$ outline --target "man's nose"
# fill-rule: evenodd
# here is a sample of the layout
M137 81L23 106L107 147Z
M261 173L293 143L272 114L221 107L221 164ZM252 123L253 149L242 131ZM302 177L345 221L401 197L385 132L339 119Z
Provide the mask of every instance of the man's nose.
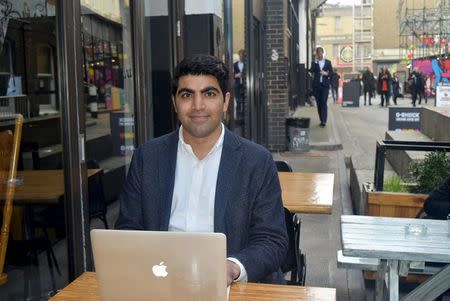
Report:
M205 104L204 102L203 95L200 93L196 93L194 94L193 105L193 109L197 110L201 110L203 109Z

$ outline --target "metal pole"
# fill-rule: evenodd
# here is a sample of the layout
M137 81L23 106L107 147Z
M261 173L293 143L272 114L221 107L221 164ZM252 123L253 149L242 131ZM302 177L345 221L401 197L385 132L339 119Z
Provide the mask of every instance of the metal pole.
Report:
M352 62L352 72L355 72L355 68L356 52L355 35L355 0L353 0L352 11L352 20L353 24L352 39L353 55Z
M234 81L233 74L233 38L232 5L232 0L223 0L224 14L224 25L225 47L225 64L228 66L230 74L229 79L229 91L232 91L232 101L228 108L227 115L228 124L232 129L234 126L234 92L233 85Z
M376 158L375 162L374 179L375 190L378 191L383 191L384 173L385 149L383 145L378 141L377 140L376 149Z

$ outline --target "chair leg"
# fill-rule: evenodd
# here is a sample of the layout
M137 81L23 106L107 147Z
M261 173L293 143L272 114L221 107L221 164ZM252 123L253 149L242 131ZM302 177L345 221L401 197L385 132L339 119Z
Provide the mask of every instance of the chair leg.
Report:
M296 284L297 282L297 274L298 272L296 268L295 268L291 270L291 276L290 283L292 284Z
M47 229L43 228L43 233L44 231L45 238L48 244L48 250L51 258L54 264L58 274L59 275L61 276L62 274L61 272L52 247L51 244L51 242L48 234Z
M306 273L306 257L304 254L300 254L300 261L299 274L298 276L299 280L299 284L303 286L305 285Z
M47 262L48 264L50 276L51 282L52 291L51 292L52 296L55 292L56 294L56 286L54 273L53 269L53 265L51 256L50 251L51 246L49 245L48 244L46 251Z

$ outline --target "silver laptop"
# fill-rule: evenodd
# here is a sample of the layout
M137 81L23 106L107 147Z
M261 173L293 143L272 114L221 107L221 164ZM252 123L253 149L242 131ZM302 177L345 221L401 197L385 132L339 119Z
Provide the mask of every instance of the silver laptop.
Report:
M163 232L149 231L101 230L97 229L91 231L91 236L95 266L101 301L165 300L214 300L223 301L227 300L226 257L226 240L225 235L217 233Z

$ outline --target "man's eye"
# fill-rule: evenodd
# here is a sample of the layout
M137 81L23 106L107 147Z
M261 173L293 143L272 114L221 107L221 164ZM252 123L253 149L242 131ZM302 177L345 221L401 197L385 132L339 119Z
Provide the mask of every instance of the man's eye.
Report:
M213 91L207 91L206 93L205 91L205 96L210 97L215 97L216 95L217 94Z
M180 94L180 97L184 99L191 97L191 93L185 92L184 92Z

